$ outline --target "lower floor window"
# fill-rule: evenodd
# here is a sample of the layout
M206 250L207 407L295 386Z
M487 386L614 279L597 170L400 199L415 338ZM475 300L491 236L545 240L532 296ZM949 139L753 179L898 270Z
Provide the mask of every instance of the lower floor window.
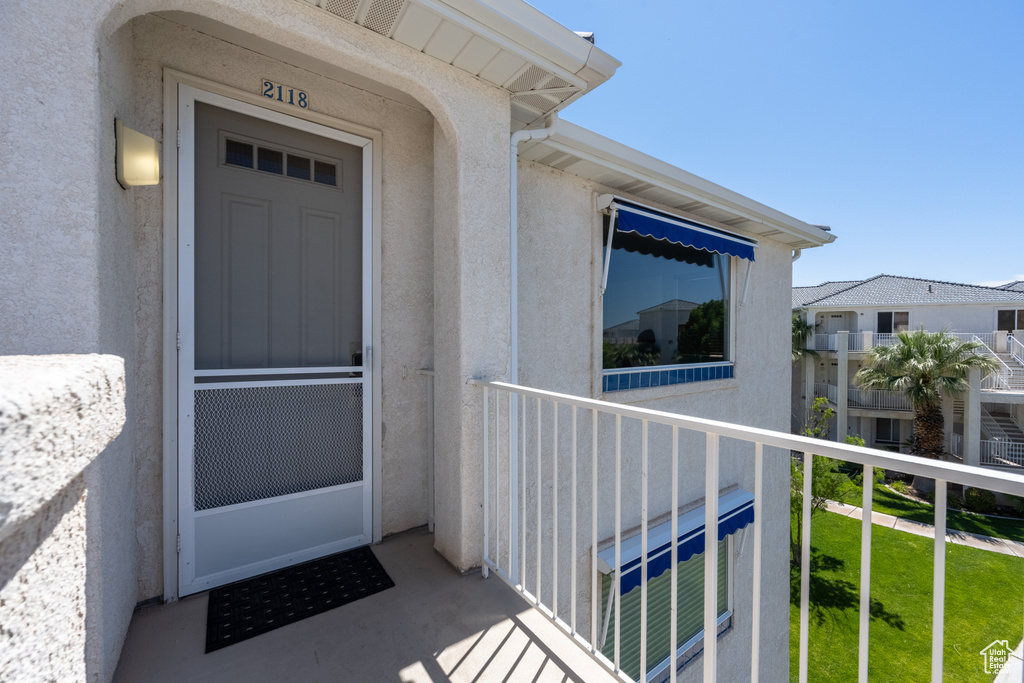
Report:
M887 443L896 444L900 443L900 422L898 419L882 418L876 418L876 430L875 441L879 443Z
M677 616L676 665L681 667L703 649L703 625L705 557L703 552L678 563L676 612ZM659 681L668 679L673 651L671 640L671 572L667 569L657 576L647 578L647 670L645 680ZM640 681L641 653L641 587L637 585L621 596L619 664L621 670L634 680ZM617 585L613 573L602 575L602 630L601 651L609 660L614 660L615 646L615 604L613 588ZM729 545L731 536L718 542L718 613L720 626L729 619Z

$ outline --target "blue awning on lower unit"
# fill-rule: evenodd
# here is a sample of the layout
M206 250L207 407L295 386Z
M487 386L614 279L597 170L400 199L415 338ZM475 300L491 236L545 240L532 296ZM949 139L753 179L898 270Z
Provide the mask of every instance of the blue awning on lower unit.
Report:
M734 256L751 261L755 260L756 241L751 240L677 217L667 215L648 208L616 201L611 205L617 210L616 231L624 233L633 233L656 240L668 242L720 254Z
M754 495L743 489L738 489L719 497L718 540L722 540L745 527L754 521ZM677 561L682 562L705 551L705 507L701 506L678 517ZM648 581L655 578L671 568L671 519L648 529L647 572ZM639 534L621 542L620 547L621 560L620 593L624 595L641 584L641 538ZM606 574L615 571L615 549L614 545L598 553L598 570Z

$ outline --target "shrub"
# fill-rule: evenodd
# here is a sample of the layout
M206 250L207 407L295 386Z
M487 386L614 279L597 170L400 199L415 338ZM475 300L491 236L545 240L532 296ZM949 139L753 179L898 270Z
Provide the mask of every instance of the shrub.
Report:
M1020 515L1024 515L1024 497L1012 496L1012 507L1015 512Z
M962 510L962 502L961 498L957 495L953 493L949 493L947 496L947 509Z
M908 483L902 480L895 480L890 484L890 488L891 488L899 493L904 494L908 493L909 487Z
M973 488L969 488L965 490L964 499L964 507L968 510L979 513L986 514L990 513L994 510L996 502L996 497L994 493L985 489Z

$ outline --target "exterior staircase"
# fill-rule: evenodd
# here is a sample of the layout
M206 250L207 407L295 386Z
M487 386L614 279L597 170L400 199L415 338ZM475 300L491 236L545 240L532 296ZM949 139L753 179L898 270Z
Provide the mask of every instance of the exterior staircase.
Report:
M1003 434L999 437L1009 441L1019 443L1024 443L1024 430L1009 413L1001 412L989 412L989 416Z

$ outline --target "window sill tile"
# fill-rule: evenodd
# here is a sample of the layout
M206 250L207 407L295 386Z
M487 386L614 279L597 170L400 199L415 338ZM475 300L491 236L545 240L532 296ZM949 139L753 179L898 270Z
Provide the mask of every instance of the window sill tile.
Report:
M623 404L642 404L648 401L680 396L696 395L712 391L731 390L739 387L739 381L733 377L728 379L713 380L676 384L646 388L625 389L604 391L599 398L606 401Z

